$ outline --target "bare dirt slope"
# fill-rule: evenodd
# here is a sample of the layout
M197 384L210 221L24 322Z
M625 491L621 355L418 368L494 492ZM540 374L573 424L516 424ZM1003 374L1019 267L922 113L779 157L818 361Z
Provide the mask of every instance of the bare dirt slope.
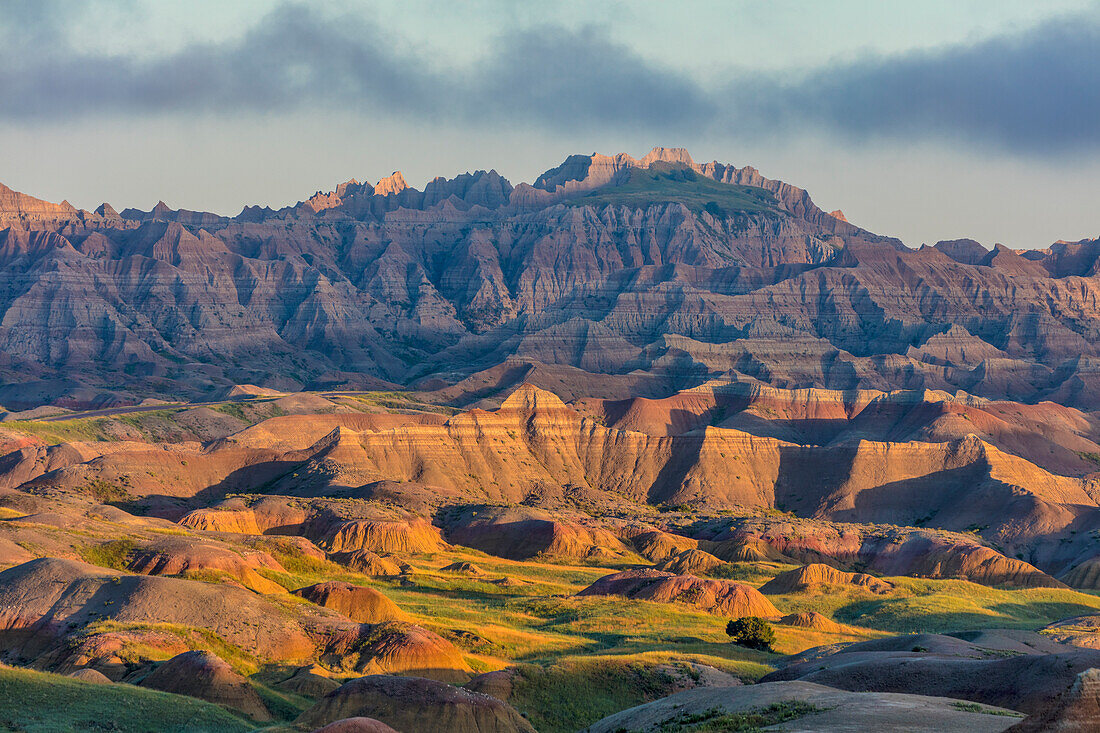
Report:
M800 701L816 708L783 724L782 729L802 731L853 731L870 730L898 732L914 730L915 723L920 729L954 733L986 732L998 733L1011 727L1019 718L1006 715L1003 709L989 707L985 713L959 709L957 699L886 693L856 693L804 682L773 682L758 685L690 690L612 715L585 729L586 733L611 733L622 730L645 731L677 730L677 721L697 716L718 718L722 714L765 709L771 705Z

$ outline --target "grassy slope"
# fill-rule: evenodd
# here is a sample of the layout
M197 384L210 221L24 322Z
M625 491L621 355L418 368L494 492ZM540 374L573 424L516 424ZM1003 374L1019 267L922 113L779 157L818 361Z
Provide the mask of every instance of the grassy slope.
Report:
M84 733L88 731L111 731L115 733L144 733L153 730L163 733L234 733L252 730L254 726L218 706L189 697L159 692L128 685L96 685L57 675L21 669L0 668L0 728L35 733Z
M576 593L600 577L623 567L532 561L509 561L463 547L443 552L406 557L415 569L405 580L365 577L328 561L273 551L288 572L262 572L291 590L325 579L338 579L378 588L421 624L454 641L477 671L520 665L513 704L532 719L543 733L573 730L614 712L668 694L671 682L656 665L689 661L711 665L753 681L769 671L774 655L733 646L724 632L726 620L682 605L597 597L577 598ZM840 622L857 625L841 634L777 626L776 654L791 654L813 646L874 638L890 632L943 631L988 627L1037 628L1057 619L1100 610L1100 596L1058 589L1000 590L965 582L892 578L897 590L885 597L835 589L825 593L770 597L782 613L814 609ZM283 679L291 669L240 654L216 638L196 639L194 630L180 629L200 648L210 648L247 675L262 669L271 680ZM758 585L787 567L772 563L740 563L734 574ZM481 576L470 576L442 571L441 567L464 559L484 569ZM283 701L287 718L306 701ZM129 625L113 623L96 625L95 631ZM25 716L34 712L33 706L19 707ZM68 715L84 709L78 701Z
M574 730L612 713L668 694L670 681L653 668L683 660L711 665L752 681L767 673L775 656L734 646L724 632L726 620L683 605L593 597L578 598L575 594L598 578L621 567L508 561L465 548L409 558L416 569L405 582L360 576L332 563L278 556L290 573L266 575L290 588L332 577L377 587L423 625L455 641L477 671L519 664L521 672L512 703L544 733ZM814 646L864 640L898 632L956 630L997 627L1036 628L1067 616L1100 611L1100 597L1064 589L1000 590L963 581L892 578L898 589L888 597L835 589L827 593L770 597L783 613L813 609L853 627L841 634L776 625L776 654L793 654ZM739 563L736 572L757 586L788 567L772 563ZM485 574L473 577L440 571L441 567L457 560L473 561ZM502 586L492 582L505 576L518 584Z
M174 442L200 439L191 428L176 419L181 413L194 408L194 405L183 404L178 406L167 406L162 409L97 417L77 417L55 420L23 420L0 423L0 433L9 432L35 437L49 445L67 442L105 442L131 437L151 442ZM457 409L425 402L411 393L384 391L371 391L331 398L335 403L359 411L381 408L388 411L423 411L449 415L456 413ZM240 420L242 427L284 414L271 396L249 400L238 400L204 404L200 405Z
M567 562L509 561L462 547L440 553L408 557L415 569L406 581L367 578L332 563L274 552L288 572L263 574L291 589L332 578L378 587L419 623L444 635L465 651L473 669L486 670L519 664L522 670L513 703L546 731L570 730L615 711L664 695L669 683L653 667L670 662L690 661L713 665L752 681L768 671L773 656L731 645L724 632L725 619L696 611L688 606L602 598L576 598L576 593L602 576L629 565L599 566ZM776 653L789 655L817 645L873 638L888 633L1003 627L1037 628L1061 618L1100 611L1099 596L1065 590L1000 590L965 582L895 578L896 590L885 598L852 590L770 597L783 613L813 609L854 628L840 634L777 626ZM120 420L148 435L161 433L177 411L168 409L128 416L3 425L41 435L66 435L68 439L110 439L108 420ZM739 563L723 567L721 575L757 586L789 567L772 563ZM216 639L201 639L196 645L214 650L246 675L256 671L266 661L253 659ZM98 564L117 568L122 547L88 539L81 555ZM396 400L392 394L380 392L340 398L343 403L390 409L425 407ZM258 401L242 406L234 404L223 410L251 423L273 407ZM461 560L473 562L486 572L477 578L441 571L440 567ZM11 696L0 686L0 710L14 709ZM27 722L12 720L28 730L66 730ZM693 182L658 183L651 195ZM196 630L180 628L179 634L195 640ZM303 702L282 700L278 706L297 708ZM288 670L274 669L270 678L281 679ZM71 710L84 710L78 699ZM507 576L512 584L494 583Z
M627 178L621 185L605 187L566 202L573 206L595 206L620 205L632 208L644 208L650 205L666 203L681 203L696 213L706 210L719 217L737 213L762 213L776 211L776 200L770 192L757 187L724 184L701 175L683 165L656 163L647 169L633 168L628 170Z

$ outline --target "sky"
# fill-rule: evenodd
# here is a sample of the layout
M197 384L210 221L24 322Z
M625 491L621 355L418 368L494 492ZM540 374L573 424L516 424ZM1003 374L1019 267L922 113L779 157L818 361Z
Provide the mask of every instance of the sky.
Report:
M574 152L643 155L653 146L686 147L695 159L754 166L765 175L805 188L824 210L842 209L852 223L915 245L962 237L1027 248L1100 235L1100 0L822 0L818 2L715 0L538 3L501 0L370 2L364 1L202 0L0 0L0 182L30 195L91 209L103 202L148 210L160 199L175 207L235 214L246 204L288 205L350 178L374 182L398 169L412 186L478 169L495 169L514 183L530 181Z

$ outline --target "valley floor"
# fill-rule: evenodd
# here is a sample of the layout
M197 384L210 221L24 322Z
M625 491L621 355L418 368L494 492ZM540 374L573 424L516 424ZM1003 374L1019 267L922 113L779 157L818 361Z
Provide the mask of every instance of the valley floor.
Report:
M946 730L996 731L1051 712L1100 660L1100 595L1093 567L1091 474L1028 462L1010 437L1026 420L997 407L1007 428L985 425L985 438L945 434L958 414L997 411L985 404L915 403L937 435L903 442L844 441L846 427L804 414L790 395L758 394L735 412L718 391L680 397L677 427L666 404L566 404L539 389L520 388L493 411L455 409L409 393L260 395L201 405L157 405L85 415L37 415L0 424L0 638L0 726L27 731L103 730L226 731L311 731L348 717L373 717L401 731L751 730L798 719L810 731L837 724L838 705L883 711L858 720L892 731L888 710L911 705ZM874 522L776 508L797 482L805 487L797 505L833 506L857 514L888 493L910 513L938 504L928 522ZM1001 525L964 530L968 509L939 488L943 482L989 497L1027 497L1030 514L985 512ZM767 649L733 644L725 624L746 615L764 617L776 635ZM919 432L912 403L879 396L860 407L866 425L890 418ZM1040 504L1047 513L1043 532L1019 526ZM816 444L785 439L818 430Z

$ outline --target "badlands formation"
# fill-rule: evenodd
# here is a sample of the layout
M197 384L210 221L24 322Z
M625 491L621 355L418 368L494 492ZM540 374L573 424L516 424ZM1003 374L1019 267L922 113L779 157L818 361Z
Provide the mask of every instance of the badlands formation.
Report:
M658 148L643 158L573 155L528 186L482 171L412 189L398 173L373 184L351 181L282 209L247 207L235 218L156 205L151 211L52 204L0 187L0 516L0 722L24 730L213 731L494 731L899 730L977 731L1100 730L1100 404L1095 376L1100 346L1100 241L1088 240L1024 252L959 240L913 249L816 208L806 192L743 167L695 163L684 150ZM764 618L776 637L766 649L734 643L725 631L730 619Z

